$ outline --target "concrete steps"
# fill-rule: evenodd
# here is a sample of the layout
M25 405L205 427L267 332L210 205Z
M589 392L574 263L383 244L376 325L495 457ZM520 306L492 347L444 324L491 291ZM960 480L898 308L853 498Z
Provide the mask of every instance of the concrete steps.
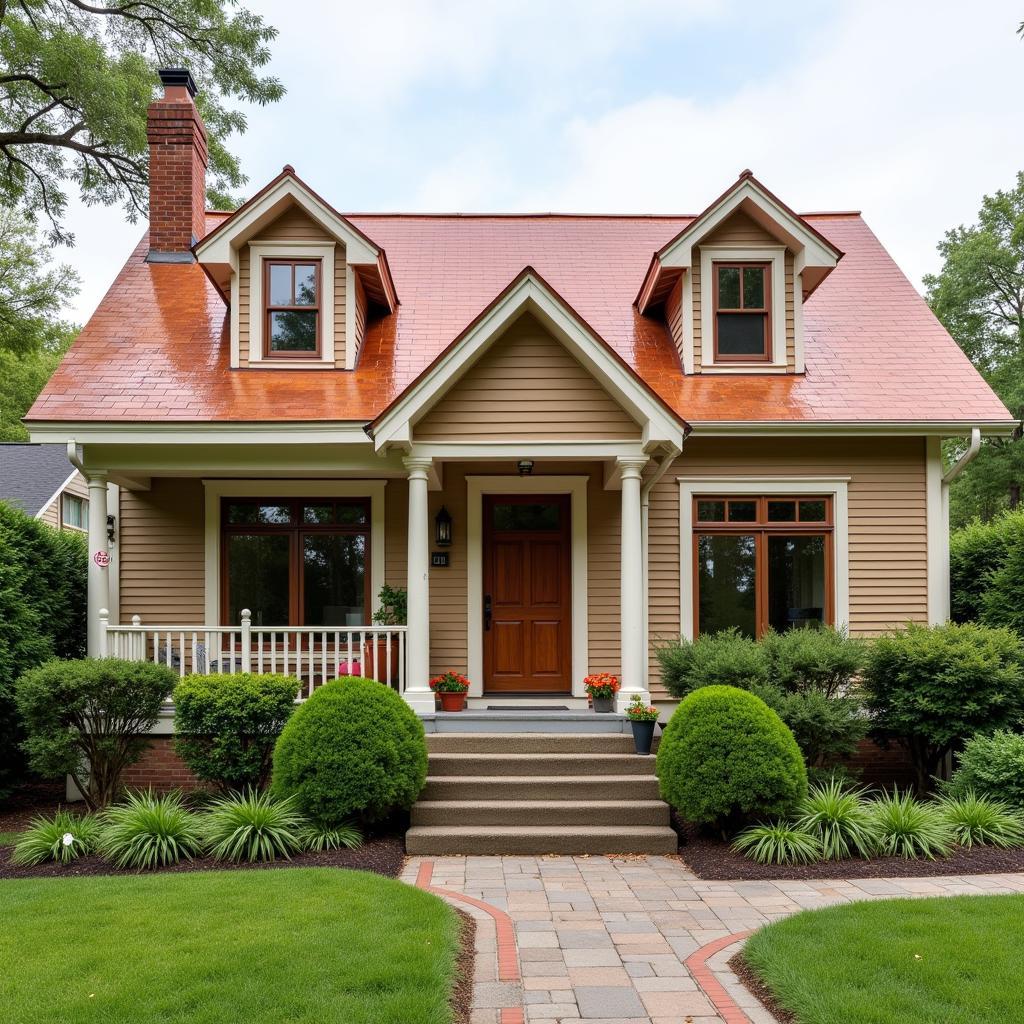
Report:
M428 734L429 766L426 786L413 810L406 838L407 852L413 855L474 854L535 854L670 853L677 849L677 836L669 826L669 808L659 797L653 758L634 754L631 735L613 732L499 732L439 732Z

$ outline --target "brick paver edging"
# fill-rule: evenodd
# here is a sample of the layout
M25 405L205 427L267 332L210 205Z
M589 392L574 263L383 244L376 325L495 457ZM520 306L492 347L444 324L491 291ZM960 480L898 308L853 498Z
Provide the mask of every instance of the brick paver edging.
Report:
M750 936L753 932L748 930L727 935L702 946L687 957L684 963L698 985L709 998L726 1024L750 1024L750 1018L735 1002L715 976L707 961L718 952Z

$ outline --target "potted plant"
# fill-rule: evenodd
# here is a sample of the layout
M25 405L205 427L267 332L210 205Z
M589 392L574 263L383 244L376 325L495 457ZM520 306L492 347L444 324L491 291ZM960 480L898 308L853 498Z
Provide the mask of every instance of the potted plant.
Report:
M384 682L390 679L393 689L399 689L400 651L398 635L392 633L389 644L386 635L366 636L363 646L362 676ZM407 621L407 591L403 588L394 588L386 584L379 591L379 609L373 613L372 623L384 626L405 626Z
M644 704L638 693L632 699L625 712L631 724L634 741L635 753L648 756L651 752L655 725L659 717L659 709Z
M621 688L618 677L610 673L598 673L585 677L584 686L592 701L594 711L598 713L611 713L614 709L614 695Z
M458 712L465 709L466 695L470 685L469 679L453 671L449 670L431 679L429 683L430 688L440 696L441 710L447 712Z

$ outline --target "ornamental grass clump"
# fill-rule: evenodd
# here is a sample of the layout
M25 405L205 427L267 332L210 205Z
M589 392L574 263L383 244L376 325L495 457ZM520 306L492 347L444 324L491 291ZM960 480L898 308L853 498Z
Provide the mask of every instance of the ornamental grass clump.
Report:
M242 862L272 861L280 857L290 860L291 854L302 851L304 844L303 832L308 825L291 798L277 799L268 793L250 790L245 793L228 796L214 803L205 818L204 829L210 852L215 859Z
M102 814L98 849L103 857L118 867L144 870L171 865L200 853L205 845L200 817L185 807L180 792L160 796L147 791L127 794L123 802L110 807Z
M816 837L820 843L822 859L837 860L857 855L870 859L877 847L877 828L868 803L864 798L865 790L861 788L848 788L838 778L812 786L797 811L796 826Z
M95 852L99 833L99 826L95 816L89 815L80 817L65 810L58 810L52 818L38 817L32 820L29 827L18 836L11 859L13 865L30 866L49 861L67 864L84 855Z
M962 796L943 797L938 804L941 815L952 830L954 840L959 846L968 847L988 845L1005 848L1024 844L1024 820L1008 804L969 792Z
M931 860L937 855L948 855L953 843L953 831L936 804L919 801L908 792L900 794L895 788L891 794L887 793L870 801L869 806L877 834L878 852L883 855L907 858L924 857Z
M751 826L739 834L732 845L732 849L761 864L807 864L822 859L822 848L818 838L802 827L783 821Z
M300 836L304 850L311 852L322 852L343 849L354 849L360 847L364 840L361 832L354 824L348 823L334 828L324 828L311 824L304 827L301 831Z

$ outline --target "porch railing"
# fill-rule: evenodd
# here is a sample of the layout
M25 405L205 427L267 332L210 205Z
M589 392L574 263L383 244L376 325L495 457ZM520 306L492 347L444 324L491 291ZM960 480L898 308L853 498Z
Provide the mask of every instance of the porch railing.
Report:
M132 616L131 625L112 625L103 617L104 655L168 665L182 677L189 674L264 672L294 675L300 680L299 701L308 698L316 687L338 676L351 675L370 677L400 692L404 691L406 626L337 628L331 627L279 627L253 626L248 611L243 610L239 626L171 625L144 625L139 615Z

